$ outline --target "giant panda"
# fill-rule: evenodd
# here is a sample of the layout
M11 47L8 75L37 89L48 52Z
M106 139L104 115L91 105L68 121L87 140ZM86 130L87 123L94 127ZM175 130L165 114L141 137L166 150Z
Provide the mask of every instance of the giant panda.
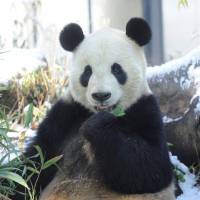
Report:
M146 63L143 46L151 40L151 30L146 21L140 18L133 18L128 21L125 32L109 28L105 28L89 35L85 36L80 26L74 23L68 25L60 32L60 41L63 48L73 53L69 67L69 83L67 95L55 104L49 112L39 127L37 134L32 143L25 152L25 156L30 157L36 153L34 146L39 144L47 160L59 155L63 155L57 166L52 166L43 171L37 181L36 193L40 200L160 200L175 200L172 166L169 158L160 110L157 102L148 85L146 78ZM120 116L113 115L113 111L119 107L124 110L124 114ZM19 192L12 199L19 200L24 199ZM37 178L33 175L30 182L35 183ZM32 157L33 161L38 161L39 157Z

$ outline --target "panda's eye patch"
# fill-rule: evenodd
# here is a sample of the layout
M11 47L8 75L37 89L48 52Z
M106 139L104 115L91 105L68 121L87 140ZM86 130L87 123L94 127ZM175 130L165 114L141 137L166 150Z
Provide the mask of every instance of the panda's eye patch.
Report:
M116 78L120 84L125 84L126 80L127 80L127 76L125 72L122 68L118 63L114 63L111 68L111 71L112 73Z
M88 66L85 66L84 72L81 74L80 79L80 83L85 87L87 87L89 80L92 74L92 69L90 65L86 65Z

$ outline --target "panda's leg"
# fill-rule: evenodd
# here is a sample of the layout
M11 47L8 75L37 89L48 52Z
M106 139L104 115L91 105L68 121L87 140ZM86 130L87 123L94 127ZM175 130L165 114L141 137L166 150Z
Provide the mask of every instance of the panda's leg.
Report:
M74 132L70 130L77 126L83 121L90 115L88 111L78 104L74 102L68 103L67 104L64 100L60 100L54 105L43 121L40 125L37 134L32 143L27 149L24 155L27 157L37 165L37 163L41 163L39 155L38 157L32 157L38 153L35 147L36 145L40 147L44 156L45 160L48 160L63 153L63 146L68 138L72 136L69 134L74 134ZM37 179L37 184L35 190L37 197L42 189L43 190L52 179L57 171L57 166L53 165L42 171L38 178L38 174L33 174L29 182L29 186L34 185ZM16 192L15 196L11 196L12 199L17 200L23 200L25 196ZM25 190L22 186L18 185L15 191L25 192ZM31 166L30 163L24 163L25 167ZM27 177L33 172L27 171Z
M166 144L161 132L162 128L157 125L157 129L148 125L154 123L155 114L147 119L150 121L145 121L143 127L148 127L147 136L137 127L132 128L131 126L134 122L126 123L126 121L120 119L109 113L105 112L100 112L93 116L86 121L80 130L91 145L94 155L94 162L98 164L100 173L102 176L105 184L114 191L125 194L144 193L154 193L167 187L173 182L172 168L169 157ZM130 117L127 114L126 117Z

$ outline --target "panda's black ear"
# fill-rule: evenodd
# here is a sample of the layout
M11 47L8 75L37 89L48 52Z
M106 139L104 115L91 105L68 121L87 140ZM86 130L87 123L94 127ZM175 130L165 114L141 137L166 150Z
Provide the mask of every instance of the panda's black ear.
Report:
M60 42L62 47L66 50L70 51L74 51L75 48L83 41L84 37L84 35L82 29L78 24L74 23L69 23L71 24L66 25L63 29L60 34Z
M134 40L138 45L142 46L146 44L150 41L151 37L151 30L148 24L144 19L140 18L133 18L129 20L126 26L126 35L130 38Z

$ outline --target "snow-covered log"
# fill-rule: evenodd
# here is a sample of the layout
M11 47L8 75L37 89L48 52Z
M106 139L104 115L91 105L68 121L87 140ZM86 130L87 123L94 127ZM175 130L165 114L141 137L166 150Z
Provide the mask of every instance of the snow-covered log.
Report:
M178 156L180 160L189 165L195 162L200 162L200 132L199 128L200 120L200 64L200 47L195 49L182 58L176 59L160 66L149 67L147 72L148 78L149 83L152 90L157 97L159 101L163 115L163 119L165 123L167 133L168 141L174 145L170 149Z

